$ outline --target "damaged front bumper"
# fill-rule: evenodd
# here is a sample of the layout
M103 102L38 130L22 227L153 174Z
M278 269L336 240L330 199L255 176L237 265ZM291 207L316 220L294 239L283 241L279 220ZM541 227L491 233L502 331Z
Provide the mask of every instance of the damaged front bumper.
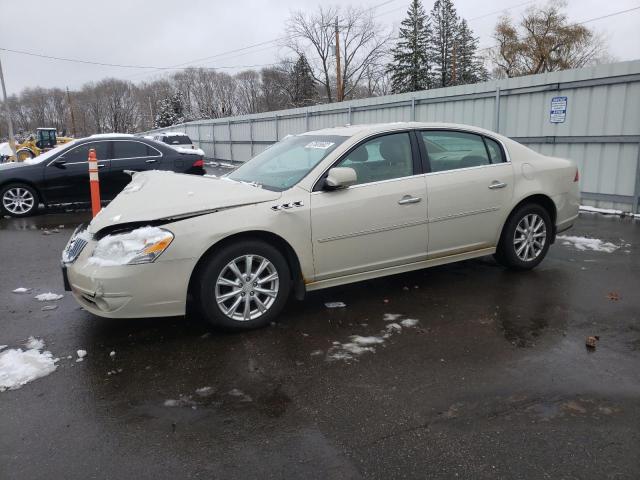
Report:
M98 316L110 318L130 318L176 316L185 314L188 283L194 266L192 259L159 261L151 263L135 265L101 266L91 264L89 260L97 242L86 235L81 237L83 231L75 231L63 253L62 269L65 286L83 308ZM72 247L77 244L77 238L84 238L86 243L74 257L68 254Z

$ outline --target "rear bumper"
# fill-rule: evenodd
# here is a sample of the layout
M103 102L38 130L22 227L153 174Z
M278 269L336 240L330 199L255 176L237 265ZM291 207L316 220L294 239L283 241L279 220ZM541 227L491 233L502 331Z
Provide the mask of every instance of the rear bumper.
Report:
M139 265L132 265L101 267L87 264L86 259L82 258L75 262L66 266L67 279L73 295L81 306L95 315L108 318L131 318L177 316L185 314L188 284L193 267L193 260L177 260Z

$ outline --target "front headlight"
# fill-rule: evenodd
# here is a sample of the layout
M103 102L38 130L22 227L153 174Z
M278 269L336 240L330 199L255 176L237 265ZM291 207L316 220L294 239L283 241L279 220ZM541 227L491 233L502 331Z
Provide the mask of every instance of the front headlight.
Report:
M128 233L109 235L99 240L88 262L93 265L106 266L114 266L151 263L161 255L172 242L174 236L170 231L155 227L148 226L136 229Z

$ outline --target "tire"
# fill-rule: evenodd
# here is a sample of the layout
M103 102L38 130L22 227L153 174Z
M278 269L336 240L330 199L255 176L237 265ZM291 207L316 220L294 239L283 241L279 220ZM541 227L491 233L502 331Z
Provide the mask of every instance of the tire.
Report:
M290 270L285 258L277 249L266 243L258 240L244 240L234 244L226 245L206 260L198 275L195 290L198 304L204 318L216 329L231 331L241 331L263 327L270 324L281 312L289 296L291 287ZM247 257L251 258L250 264L251 276L247 282Z
M30 149L24 148L22 149L17 150L16 155L17 160L21 162L25 160L34 158L35 156L34 151L33 153Z
M538 204L529 203L519 206L509 217L503 229L497 251L494 257L498 262L509 268L520 270L528 270L537 266L545 257L549 248L552 234L552 225L550 216L547 210Z
M36 190L25 184L9 184L0 188L0 213L14 217L25 217L30 215L37 211L39 200Z

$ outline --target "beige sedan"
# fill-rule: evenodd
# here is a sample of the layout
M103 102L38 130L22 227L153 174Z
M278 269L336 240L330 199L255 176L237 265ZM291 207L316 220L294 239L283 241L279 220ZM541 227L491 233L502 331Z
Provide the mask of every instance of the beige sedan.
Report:
M202 177L155 171L136 174L126 189L87 226L76 231L62 254L65 283L82 306L98 316L116 318L184 315L189 296L213 326L228 329L248 329L268 324L279 314L291 294L303 299L305 292L492 254L506 267L530 270L543 260L557 233L571 227L579 212L578 170L574 161L544 156L499 134L467 125L413 123L337 127L285 138L223 178Z

